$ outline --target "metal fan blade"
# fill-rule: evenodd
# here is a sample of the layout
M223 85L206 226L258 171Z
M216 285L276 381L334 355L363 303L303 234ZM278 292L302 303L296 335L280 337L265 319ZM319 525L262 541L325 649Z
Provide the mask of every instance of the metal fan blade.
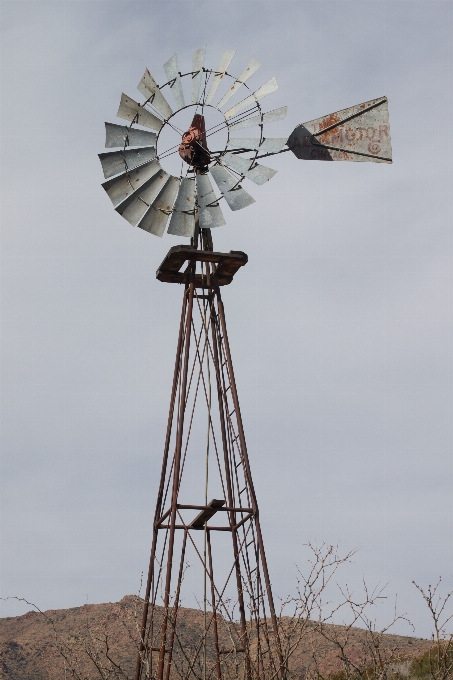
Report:
M287 142L287 138L264 138L262 142L261 142L260 138L237 138L235 139L230 139L227 144L228 148L250 150L255 150L259 149L260 152L271 153L279 153L283 148Z
M234 170L244 175L248 179L252 181L257 185L261 185L270 180L277 172L277 171L262 165L255 163L253 159L247 159L235 154L225 153L221 159L222 163L230 167Z
M225 113L225 118L228 119L234 116L248 106L253 105L258 101L263 98L269 95L278 89L278 85L276 79L272 78L254 93L240 102Z
M272 111L258 116L254 116L240 121L229 126L229 130L236 129L242 129L272 122L276 122L285 118L287 113L287 107L283 107Z
M206 48L205 47L193 52L192 58L192 96L191 100L192 104L197 104L199 100L202 79Z
M198 204L199 228L213 228L225 225L226 223L208 175L206 174L197 174L196 179L196 183Z
M165 63L163 67L169 82L172 93L176 103L179 108L183 108L185 104L184 96L181 79L179 73L179 69L177 55L175 54Z
M225 74L235 54L236 50L226 50L222 53L218 67L216 71L209 90L208 95L205 102L206 106L210 104L219 86L221 81Z
M133 194L139 189L152 177L162 169L158 161L153 161L136 169L119 176L102 184L102 186L107 193L114 206L117 206Z
M121 203L115 210L133 226L137 226L138 224L153 202L158 196L168 181L170 176L161 168L151 179L147 181L143 188Z
M175 200L179 185L179 180L175 177L170 176L163 189L153 203L137 226L157 236L162 237Z
M154 114L145 109L132 99L123 93L121 97L120 105L117 113L117 117L130 121L133 121L145 127L155 130L160 130L163 124L161 120L157 118Z
M126 172L142 165L154 159L156 155L156 149L151 147L124 151L123 150L114 152L99 154L99 155L105 179L119 174Z
M106 141L105 148L139 146L155 146L157 136L154 132L149 132L135 128L131 128L127 126L118 125L106 122L105 124L106 132Z
M149 102L163 117L166 121L173 113L173 111L165 98L156 82L147 68L137 88Z
M224 96L218 104L216 108L220 110L226 103L237 91L258 69L262 65L256 60L251 58L251 60L246 68L233 85Z
M364 161L392 163L392 155L388 109L388 99L383 97L327 115L297 126L288 139L287 145L299 159L312 160L339 161Z
M242 209L255 202L255 199L251 196L240 186L238 181L221 165L215 165L209 169L216 183L230 208L234 211Z
M180 184L178 193L171 217L167 233L174 235L189 237L193 236L195 227L195 179L183 178Z

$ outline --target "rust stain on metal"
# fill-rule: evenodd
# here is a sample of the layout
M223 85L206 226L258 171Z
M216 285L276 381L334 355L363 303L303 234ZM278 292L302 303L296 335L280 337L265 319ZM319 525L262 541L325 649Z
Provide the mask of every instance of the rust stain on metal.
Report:
M199 114L195 114L190 127L183 135L181 143L178 150L180 157L188 164L201 170L206 169L210 161L210 155L207 146L205 122L204 116Z
M321 131L338 123L341 123L341 119L339 115L337 113L333 113L322 119L322 120L319 124L319 131Z

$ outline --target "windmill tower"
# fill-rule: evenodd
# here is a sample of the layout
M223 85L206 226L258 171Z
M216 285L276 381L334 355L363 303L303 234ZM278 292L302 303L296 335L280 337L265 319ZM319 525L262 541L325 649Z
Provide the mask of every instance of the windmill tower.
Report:
M123 94L117 116L130 122L128 126L106 123L106 147L121 150L99 154L106 181L103 186L117 211L131 224L161 237L168 223L167 233L191 239L189 244L172 246L157 272L158 281L180 284L183 290L181 315L160 480L152 530L152 541L135 680L170 680L174 678L268 680L286 676L286 663L265 552L257 502L240 409L221 291L247 262L247 255L237 250L224 253L214 251L211 230L225 224L221 199L233 210L243 209L255 201L241 185L245 179L261 186L277 172L258 163L258 159L291 150L298 159L392 162L386 97L381 98L299 125L288 138L264 137L264 125L285 118L286 106L264 114L260 101L277 89L275 77L253 92L246 83L260 66L253 58L237 79L228 72L235 51L224 51L215 70L204 67L205 49L194 52L191 72L180 73L176 54L163 66L168 81L159 87L147 69L137 88L146 99L142 105ZM182 165L178 175L166 172L160 163L172 155ZM247 96L223 112L221 111L241 87L248 90ZM251 127L259 131L256 137L231 137L231 133ZM173 111L162 91L171 90L177 109ZM190 83L191 103L187 105L183 82ZM173 131L174 141L163 143L165 129ZM186 123L181 125L181 114L186 115ZM221 195L213 190L211 177ZM212 113L219 117L209 122Z

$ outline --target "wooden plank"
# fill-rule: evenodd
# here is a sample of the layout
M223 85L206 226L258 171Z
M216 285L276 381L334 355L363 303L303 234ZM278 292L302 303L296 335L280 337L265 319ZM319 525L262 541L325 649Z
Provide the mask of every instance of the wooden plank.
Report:
M192 246L185 246L181 245L172 247L167 254L156 273L156 278L163 282L184 284L188 282L188 275L187 271L180 271L185 262L208 262L217 265L214 275L217 285L228 285L232 280L238 269L246 264L248 260L248 256L241 251L230 251L230 253L223 253L198 250ZM199 274L195 274L195 287L207 287L206 278Z
M193 521L189 524L189 528L203 528L205 524L218 510L220 508L225 505L226 500L220 500L214 499L210 501L207 507L200 512Z

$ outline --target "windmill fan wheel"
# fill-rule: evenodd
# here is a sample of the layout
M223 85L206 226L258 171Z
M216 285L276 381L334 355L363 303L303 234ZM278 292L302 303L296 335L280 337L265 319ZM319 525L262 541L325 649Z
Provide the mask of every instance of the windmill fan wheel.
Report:
M196 221L203 230L225 225L221 204L223 199L231 210L239 210L253 204L255 199L241 186L244 179L260 185L272 178L277 171L256 162L261 156L278 153L286 146L287 138L264 138L264 124L281 120L286 116L287 106L263 114L260 101L278 88L275 77L253 92L246 82L261 65L253 58L238 78L227 72L236 51L224 50L216 69L205 68L205 48L193 52L192 71L181 74L176 54L163 65L167 81L159 87L147 68L137 88L145 99L142 104L122 93L117 116L130 123L126 125L106 123L106 148L118 148L114 151L99 154L105 179L103 186L118 213L132 225L162 238L168 223L167 233L188 238L194 235ZM179 177L164 171L160 162L172 154L181 159L181 171ZM176 114L186 109L194 116L187 130L179 130L174 123ZM172 128L179 137L179 142L166 149L162 143L162 133L166 127ZM222 115L222 123L206 128L206 113L213 109ZM257 129L257 136L248 138L230 136L237 131L249 127ZM241 87L248 95L227 110L226 105ZM231 86L217 102L217 91L225 78ZM215 136L221 130L225 141L221 149L215 149ZM169 90L174 101L174 111L167 100ZM190 85L190 100L185 100Z

